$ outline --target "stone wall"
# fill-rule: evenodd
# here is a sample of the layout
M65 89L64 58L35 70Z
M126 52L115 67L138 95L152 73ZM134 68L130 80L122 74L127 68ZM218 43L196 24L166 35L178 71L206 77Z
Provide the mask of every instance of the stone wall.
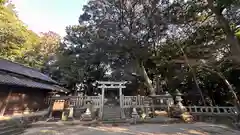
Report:
M16 115L26 113L33 112L41 110L48 108L48 106L49 105L45 104L44 100L47 94L47 91L45 90L30 88L24 88L8 86L1 86L0 84L0 111L2 115L3 111L5 112L4 115Z

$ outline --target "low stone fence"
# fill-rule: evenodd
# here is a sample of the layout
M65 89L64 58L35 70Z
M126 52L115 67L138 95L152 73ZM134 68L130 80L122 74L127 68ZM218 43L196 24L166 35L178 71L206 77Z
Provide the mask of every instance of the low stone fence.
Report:
M239 120L239 113L236 107L232 107L216 106L186 106L187 112L189 112L193 117L195 122L196 121L207 122L221 124L229 125L230 126L239 128L238 125L240 121Z
M235 107L231 107L217 106L185 106L187 110L189 113L197 115L198 114L213 115L237 115L238 113L236 108Z
M95 108L100 108L101 102L101 96L62 96L60 97L50 97L46 98L45 102L49 105L53 102L59 100L65 100L67 102L68 106L73 106L75 108L86 108L86 101L92 101L92 105L93 104Z
M139 96L123 96L123 102L122 100L123 106L123 108L132 108L134 106L138 108L142 107L144 104L145 96L143 96L137 95ZM133 104L134 103L136 104Z

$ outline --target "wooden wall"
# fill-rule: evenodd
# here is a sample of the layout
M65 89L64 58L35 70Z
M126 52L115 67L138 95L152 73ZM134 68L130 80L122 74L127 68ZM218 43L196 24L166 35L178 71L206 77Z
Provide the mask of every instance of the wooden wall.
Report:
M44 101L44 100L47 95L47 91L45 90L36 89L32 88L28 88L8 86L0 85L0 115L2 115L4 110L4 115L13 115L22 114L28 110L31 112L34 112L38 110L42 110L47 108L48 107Z

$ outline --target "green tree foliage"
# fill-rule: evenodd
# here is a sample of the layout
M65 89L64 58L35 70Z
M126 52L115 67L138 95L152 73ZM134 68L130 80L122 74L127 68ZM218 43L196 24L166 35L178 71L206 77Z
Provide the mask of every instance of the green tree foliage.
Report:
M0 53L0 57L24 64L24 65L40 69L50 60L54 57L59 47L60 43L60 37L59 35L55 33L50 31L51 32L42 33L39 35L30 30L29 31L26 25L20 20L19 19L16 12L14 8L15 8L14 4L13 4L5 0L0 2Z
M58 80L62 83L69 87L75 87L75 85L84 81L98 80L102 80L105 74L107 67L107 54L101 50L101 41L95 42L91 42L91 39L89 38L94 31L91 31L87 29L83 26L70 26L66 28L67 35L64 39L59 50L60 53L59 53L57 58L55 59L56 61L48 65L45 70L46 71L51 74L54 78Z
M231 55L230 59L238 63L239 63L240 51L240 44L238 40L235 35L235 32L233 28L231 28L232 24L231 23L236 26L239 25L235 21L231 21L226 18L225 17L224 9L228 14L229 12L231 17L228 19L235 20L233 16L237 17L236 16L239 8L240 2L237 0L228 0L230 1L224 0L207 0L207 5L208 7L215 16L215 17L222 29L226 36L227 42L229 43L230 47L230 51Z
M57 33L50 31L49 32L43 33L41 33L38 37L37 43L36 41L35 43L34 38L30 38L28 41L30 45L31 43L31 48L26 51L23 57L20 58L19 61L29 66L40 69L44 68L45 64L46 65L53 60L60 46L60 42L61 38Z
M10 3L4 4L0 5L0 48L1 48L0 52L0 56L7 59L15 61L25 55L25 52L31 49L32 45L37 43L39 39L38 35L37 35L33 32L27 29L27 28L23 23L21 20L19 20L15 12L14 11L14 6L8 6L13 4Z
M26 34L27 29L23 26L22 22L18 19L16 15L12 10L7 7L3 5L1 5L0 8L0 40L1 44L0 42L1 51L0 49L1 56L10 58L11 59L15 59L16 57L17 56L22 55L21 51L24 47L24 45L23 45L26 40L24 36L24 31Z
M3 5L7 3L9 1L7 0L0 0L0 5Z

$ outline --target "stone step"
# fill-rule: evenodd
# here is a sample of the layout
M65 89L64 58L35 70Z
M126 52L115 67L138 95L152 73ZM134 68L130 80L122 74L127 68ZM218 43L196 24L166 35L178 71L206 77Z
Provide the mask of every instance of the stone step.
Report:
M20 124L16 121L15 121L9 120L11 121L0 121L0 135L21 135L19 134L23 133L24 129L24 127L19 125Z
M25 135L23 134L24 132L24 130L20 130L20 131L10 134L13 135L23 135L21 134Z
M103 114L111 114L109 115L114 114L121 114L121 112L103 112Z
M102 108L107 108L111 109L114 108L112 109L118 108L116 109L121 108L117 106L117 107L106 107L108 106Z
M119 107L104 107L102 108L109 109L122 109Z
M119 117L121 115L119 114L114 114L116 115L108 114L103 114L103 116L112 117Z
M19 135L24 132L24 129L20 128L11 128L11 129L0 131L0 135Z
M121 114L122 113L103 113L103 115L108 115L117 116Z
M107 114L103 113L103 116L120 116L120 112L119 114Z
M103 116L103 119L118 119L122 117L119 116L111 116L113 117L109 116Z
M110 117L103 117L103 121L108 120L118 120L122 118L119 117L112 118Z
M16 128L15 127L14 125L3 125L5 126L0 126L0 131L4 131L12 128Z
M121 109L120 109L102 109L105 111L112 111L110 112L114 111L112 112L121 111Z
M108 113L119 113L123 111L119 110L103 110L103 112Z
M120 117L120 115L103 115L103 117L111 117L115 118L116 117Z
M102 117L105 118L109 119L120 120L121 119L120 115L119 117L112 117L114 118L106 117Z
M121 112L121 110L103 110L103 112L116 113Z
M103 117L103 119L120 119L120 117Z
M120 107L104 107L102 108L109 109L120 109Z
M9 122L5 121L0 121L0 127L3 126L4 126Z
M102 123L105 124L111 124L116 123L121 124L119 123L124 123L128 122L124 119L123 119L117 118L119 119L103 119Z
M119 117L121 115L119 114L103 114L103 116L108 117Z
M103 112L103 116L111 116L116 117L121 115L121 113L119 112L110 113L108 112Z
M110 113L118 113L122 111L120 110L103 110L103 112Z
M103 110L103 112L108 113L120 113L122 111L118 110L120 111L113 111Z
M106 108L108 109L104 108L103 109L103 110L108 111L121 111L121 109L112 109Z
M112 112L107 111L103 111L103 113L108 114L116 114L120 113L120 111Z

